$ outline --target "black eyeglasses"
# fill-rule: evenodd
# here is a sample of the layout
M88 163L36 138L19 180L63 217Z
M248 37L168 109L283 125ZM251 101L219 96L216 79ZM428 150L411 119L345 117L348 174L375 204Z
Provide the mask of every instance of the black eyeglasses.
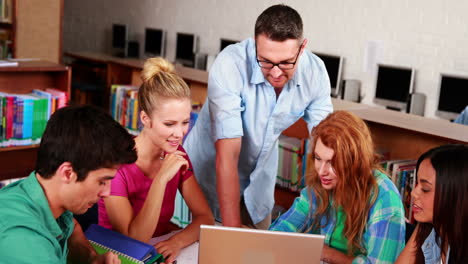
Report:
M300 53L302 46L304 42L302 42L300 46L295 59L294 62L286 62L274 63L270 61L264 60L259 60L257 56L256 58L257 62L260 67L266 69L271 69L275 67L276 65L279 69L286 70L293 69L296 63L297 63L298 57ZM257 48L255 45L256 51L257 54Z

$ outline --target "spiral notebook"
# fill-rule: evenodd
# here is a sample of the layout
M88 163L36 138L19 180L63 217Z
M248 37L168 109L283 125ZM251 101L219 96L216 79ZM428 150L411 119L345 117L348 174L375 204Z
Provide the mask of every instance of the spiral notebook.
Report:
M93 224L86 230L85 235L98 254L102 254L111 251L118 255L122 264L130 263L143 264L159 263L164 261L162 255L157 253L153 246L134 239L119 233L95 224Z

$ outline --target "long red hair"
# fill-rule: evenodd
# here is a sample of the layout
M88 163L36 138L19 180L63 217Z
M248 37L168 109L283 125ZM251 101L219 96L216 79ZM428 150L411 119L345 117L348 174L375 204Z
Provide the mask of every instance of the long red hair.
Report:
M340 205L346 216L344 231L344 235L348 241L348 254L352 255L355 251L366 252L362 244L362 237L366 227L369 210L378 194L378 187L372 171L380 168L370 132L364 121L352 113L344 111L336 111L323 120L312 132L312 147L314 151L318 138L327 147L334 150L334 155L331 161L332 166L338 179L336 188L330 191L325 190L322 186L314 165L314 155L309 155L309 162L312 166L306 178L307 187L316 194L317 202L317 209L312 215L313 221L312 228L320 227L320 220L329 214L329 205L332 197L335 213Z

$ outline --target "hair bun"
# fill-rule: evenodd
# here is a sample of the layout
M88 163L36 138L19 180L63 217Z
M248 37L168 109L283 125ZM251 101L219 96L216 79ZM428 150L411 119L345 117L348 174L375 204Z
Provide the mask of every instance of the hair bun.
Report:
M161 57L154 57L156 58L151 58L146 60L144 64L142 73L141 77L144 82L145 82L151 79L155 76L163 72L166 73L173 73L174 71L174 67L172 63Z

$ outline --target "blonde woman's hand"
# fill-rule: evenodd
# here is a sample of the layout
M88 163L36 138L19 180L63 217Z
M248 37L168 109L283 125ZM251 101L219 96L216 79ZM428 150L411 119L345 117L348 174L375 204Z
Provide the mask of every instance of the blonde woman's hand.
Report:
M157 249L158 253L162 254L165 260L165 263L169 264L170 263L174 263L175 259L179 255L182 248L182 246L178 240L169 238L171 239L169 239L164 241L162 241L153 246Z
M184 156L186 156L186 153L179 151L175 151L177 152L167 154L164 158L163 162L157 176L162 182L166 184L168 182L175 176L177 172L181 169L184 171L188 169L189 165L188 161L187 160Z

